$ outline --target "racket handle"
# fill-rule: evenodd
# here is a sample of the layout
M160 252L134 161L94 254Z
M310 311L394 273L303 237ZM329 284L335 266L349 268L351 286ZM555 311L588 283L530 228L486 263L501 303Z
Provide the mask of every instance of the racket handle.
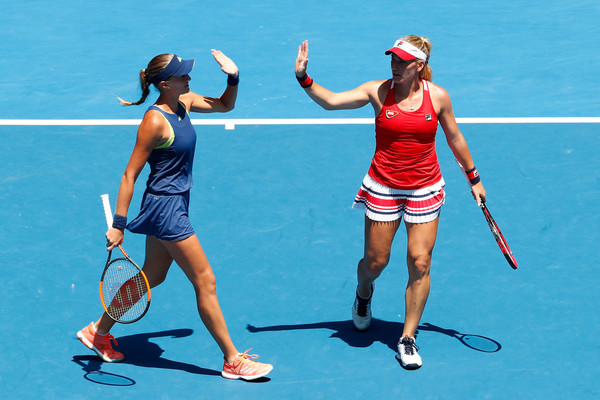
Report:
M112 227L113 219L111 208L109 200L109 195L107 194L102 194L101 196L104 212L107 225L108 228Z

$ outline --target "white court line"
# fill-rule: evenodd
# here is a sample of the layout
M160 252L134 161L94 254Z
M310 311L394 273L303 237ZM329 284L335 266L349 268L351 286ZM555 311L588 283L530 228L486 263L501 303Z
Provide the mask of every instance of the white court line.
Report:
M212 125L217 126L222 125L227 130L234 130L235 126L242 125L370 125L374 124L374 118L278 118L271 119L191 119L193 125ZM0 119L0 126L136 126L141 123L141 119ZM486 118L456 118L457 123L462 124L543 124L566 123L600 123L600 117L490 117Z

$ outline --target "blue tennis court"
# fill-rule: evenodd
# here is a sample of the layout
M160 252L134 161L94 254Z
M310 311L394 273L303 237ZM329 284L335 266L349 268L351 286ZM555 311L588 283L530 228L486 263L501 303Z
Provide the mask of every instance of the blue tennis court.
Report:
M381 398L388 396L423 399L598 398L600 351L593 333L600 325L597 262L600 134L599 123L493 123L493 117L600 117L598 44L600 8L597 2L509 1L499 5L483 2L431 2L426 8L394 2L277 2L268 0L254 3L180 2L175 9L165 4L144 8L130 1L106 7L66 0L51 12L34 2L3 2L4 47L0 127L3 168L0 216L2 220L0 259L4 276L0 304L0 384L4 398L77 399L128 395L162 399L240 397L275 399ZM208 118L263 120L226 130L222 125L199 125L190 217L217 277L219 298L232 338L241 351L251 348L276 369L265 379L253 383L221 379L221 353L197 315L193 289L183 272L174 266L165 282L153 291L150 312L136 324L115 326L112 332L126 358L121 364L104 363L78 341L74 334L101 313L97 284L106 258L101 193L109 193L114 203L119 181L135 140L135 124L33 125L35 120L140 119L146 106L122 108L114 98L139 99L137 75L155 53L172 52L197 60L190 85L198 94L219 95L226 79L210 56L210 48L221 49L240 66L240 94L234 112ZM403 319L406 273L404 228L399 230L389 266L377 282L372 328L363 334L354 329L350 312L356 283L356 264L363 252L363 213L350 207L375 149L373 124L268 124L275 118L371 118L371 108L327 113L309 100L293 77L293 64L300 41L308 39L311 47L310 76L332 90L348 90L367 80L389 77L389 60L383 53L397 37L411 33L431 37L433 81L447 89L488 194L488 205L520 263L517 272L510 269L494 240L440 132L437 147L448 196L442 214L432 267L432 290L417 335L424 366L416 371L405 371L394 357ZM125 244L133 258L143 257L144 239L128 233ZM137 184L131 214L139 206L146 171ZM468 118L489 118L488 123L474 123Z

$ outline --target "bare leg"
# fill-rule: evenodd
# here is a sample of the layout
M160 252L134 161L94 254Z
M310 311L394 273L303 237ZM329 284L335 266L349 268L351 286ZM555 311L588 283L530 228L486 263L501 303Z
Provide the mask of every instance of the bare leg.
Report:
M364 298L369 298L371 290L371 285L389 263L392 242L400 224L401 220L389 222L380 222L371 220L365 216L365 240L364 257L359 261L357 270L358 290L358 295Z
M439 218L431 222L418 224L406 223L408 241L407 248L407 262L409 277L405 295L405 322L402 337L408 336L414 337L429 295L430 287L430 271L432 251L436 240Z
M212 269L198 240L195 234L181 241L170 242L168 241L161 241L162 244L180 267L193 285L196 293L198 311L203 322L221 349L228 362L232 362L238 353L229 335L223 315L216 294L216 282Z

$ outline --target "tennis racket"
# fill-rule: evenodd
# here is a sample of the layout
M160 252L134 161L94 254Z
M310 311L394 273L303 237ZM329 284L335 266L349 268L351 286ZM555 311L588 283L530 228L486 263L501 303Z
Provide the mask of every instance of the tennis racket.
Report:
M510 266L514 269L518 268L517 262L512 252L509 247L507 242L484 202L482 202L480 206L491 231L497 243L508 262Z
M509 264L513 269L517 269L518 267L516 260L498 226L492 217L487 207L483 201L482 201L480 206L482 210L489 227L501 250L507 260ZM468 183L470 178L468 178L464 168L460 162L455 159L460 169Z
M109 253L100 281L100 296L103 308L112 319L120 323L132 323L142 318L149 309L151 296L149 283L145 274L129 256L120 245L118 246L124 257L112 259L112 249ZM113 219L108 194L101 195L107 226L112 227Z

